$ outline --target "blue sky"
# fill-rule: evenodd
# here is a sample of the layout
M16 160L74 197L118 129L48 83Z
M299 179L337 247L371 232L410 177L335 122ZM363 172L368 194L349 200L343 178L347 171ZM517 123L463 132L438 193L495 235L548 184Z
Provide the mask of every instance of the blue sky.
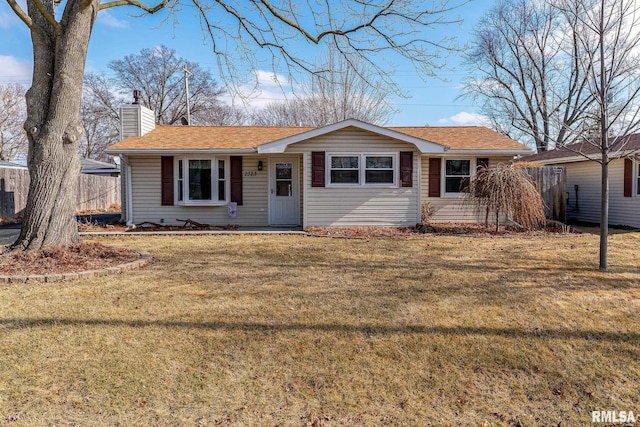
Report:
M181 57L198 63L211 70L214 76L218 75L217 63L210 44L192 10L186 7L177 16L179 22L164 22L167 15L162 12L153 16L135 17L140 14L133 8L113 8L101 11L95 26L89 48L86 71L111 73L107 66L109 61L137 53L142 49L163 44L176 50ZM394 109L398 110L389 124L399 126L427 125L470 125L481 124L481 118L471 100L458 100L461 81L467 77L465 70L461 68L459 55L453 54L447 60L447 69L438 72L440 79L428 78L425 82L420 78L410 64L399 63L395 78L403 90L412 95L407 99L393 98ZM32 53L28 29L13 13L5 1L0 0L0 83L18 82L26 85L30 84ZM482 15L492 4L492 0L475 0L459 8L448 16L452 19L460 18L463 23L447 25L433 32L433 37L456 36L460 45L464 45L472 29ZM251 105L260 106L270 101L284 98L283 90L272 80L273 70L266 67L255 71L259 77L260 90L256 98L251 101Z

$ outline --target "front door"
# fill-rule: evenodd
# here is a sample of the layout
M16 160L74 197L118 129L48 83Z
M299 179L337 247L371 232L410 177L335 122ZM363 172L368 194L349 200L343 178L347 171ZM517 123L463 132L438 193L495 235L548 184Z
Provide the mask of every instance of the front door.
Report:
M298 158L272 158L270 163L269 207L270 205L269 215L270 225L300 225L299 177Z

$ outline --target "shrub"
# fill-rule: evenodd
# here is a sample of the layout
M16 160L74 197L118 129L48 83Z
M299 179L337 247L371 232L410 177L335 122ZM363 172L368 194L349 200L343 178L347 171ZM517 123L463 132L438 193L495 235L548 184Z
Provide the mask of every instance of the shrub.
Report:
M465 196L466 202L474 206L477 212L485 214L485 227L488 227L489 218L491 214L495 215L496 231L498 230L501 215L505 216L511 222L527 230L541 229L545 223L545 215L542 197L528 174L520 167L513 164L499 164L494 168L489 169L483 168L479 169L469 182Z

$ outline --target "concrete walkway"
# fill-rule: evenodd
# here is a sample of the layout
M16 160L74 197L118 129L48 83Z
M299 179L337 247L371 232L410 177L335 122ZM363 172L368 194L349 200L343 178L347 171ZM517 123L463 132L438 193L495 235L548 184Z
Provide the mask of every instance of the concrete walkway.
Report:
M306 235L307 233L301 229L297 228L282 228L260 227L241 227L241 228L229 230L193 230L187 229L183 230L151 231L101 231L81 232L80 236L123 236L176 235L230 235L253 234L278 235L288 234Z
M18 237L20 233L20 224L11 224L13 225L8 225L0 227L0 245L7 245L13 243Z

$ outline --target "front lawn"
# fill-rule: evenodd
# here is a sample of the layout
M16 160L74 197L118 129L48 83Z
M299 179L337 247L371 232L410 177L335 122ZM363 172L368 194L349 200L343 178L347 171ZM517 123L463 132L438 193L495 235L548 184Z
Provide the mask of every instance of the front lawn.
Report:
M524 426L590 424L592 410L632 411L640 418L640 233L612 235L610 242L610 273L598 273L597 235L524 239L424 236L404 238L338 239L297 236L127 236L119 238L94 238L85 240L146 250L155 258L149 266L120 275L73 282L0 285L0 423L14 425L520 425Z

